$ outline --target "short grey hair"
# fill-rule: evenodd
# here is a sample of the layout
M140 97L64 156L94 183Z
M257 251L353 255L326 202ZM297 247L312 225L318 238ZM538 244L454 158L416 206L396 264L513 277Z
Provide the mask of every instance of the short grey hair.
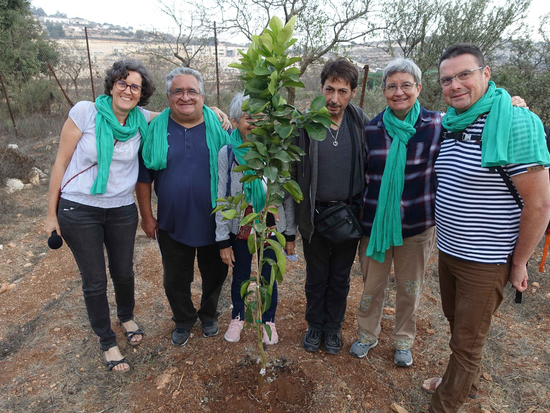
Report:
M236 122L239 122L244 113L241 108L241 107L245 100L246 100L250 97L248 96L244 96L244 94L239 92L234 97L231 102L229 112L230 118L234 118Z
M413 76L415 83L416 81L417 86L421 84L421 80L422 74L420 69L411 59L405 58L397 58L390 62L385 68L383 73L382 82L382 88L386 88L386 81L388 77L396 73L407 73Z
M203 79L200 73L196 70L186 67L178 67L170 72L166 77L166 93L169 94L172 86L173 79L178 76L186 75L190 75L194 76L197 80L199 84L199 91L201 95L205 95Z

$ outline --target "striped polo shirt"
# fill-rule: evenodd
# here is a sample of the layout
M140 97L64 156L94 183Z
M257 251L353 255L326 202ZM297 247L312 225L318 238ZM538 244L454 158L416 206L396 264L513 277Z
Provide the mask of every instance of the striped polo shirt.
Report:
M521 211L502 178L496 171L481 166L481 145L479 141L462 141L451 139L444 139L435 166L438 182L436 197L435 214L437 234L437 245L440 250L454 257L474 262L492 264L504 264L514 249L519 233ZM537 164L509 164L502 167L510 177L527 172L527 168ZM465 134L481 135L487 115L483 115L465 130Z

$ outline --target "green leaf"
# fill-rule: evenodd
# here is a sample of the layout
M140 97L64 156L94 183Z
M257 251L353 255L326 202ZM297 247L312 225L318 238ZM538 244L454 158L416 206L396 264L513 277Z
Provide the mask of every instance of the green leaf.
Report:
M255 68L254 67L253 73L259 76L269 76L271 73L269 69L263 66L259 66Z
M279 125L275 125L275 130L279 136L283 139L287 138L291 133L293 129L293 126L287 126Z
M304 156L307 154L302 149L295 145L289 145L289 149L293 150L293 151L302 156Z
M212 212L211 215L214 214L220 210L227 207L227 205L221 205L217 206Z
M261 99L257 99L251 98L249 102L249 111L253 114L255 114L261 112L269 102L269 101Z
M283 55L285 52L285 47L282 45L278 43L274 43L272 46L272 49L275 54L279 55Z
M255 158L253 159L247 160L247 163L249 167L255 170L259 170L263 168L265 165L263 161L257 158ZM254 176L256 175L251 175ZM250 181L253 179L249 180Z
M285 76L286 75L289 75L294 74L301 75L301 72L299 68L295 67L291 67L284 71Z
M301 81L297 82L290 80L288 80L282 84L282 87L295 87L302 88L306 87L304 85Z
M326 137L326 128L322 124L312 123L306 123L304 126L310 138L319 141L323 141Z
M252 149L249 151L244 155L243 154L243 159L246 161L248 161L252 159L257 159L262 158L262 156L257 150L253 149ZM257 143L255 141L254 145L255 147Z
M288 153L286 151L282 150L273 155L273 158L281 160L283 162L291 162L292 160Z
M270 20L269 25L269 26L273 31L276 35L284 26L282 21L279 17L275 16Z
M278 172L277 168L273 167L266 167L264 170L264 176L269 180L272 182L275 182L277 178L277 174Z
M243 217L239 223L239 226L244 226L248 224L255 219L258 219L259 217L259 213L252 213L248 215L247 214L244 218Z
M285 65L288 66L292 65L293 64L302 60L302 58L300 57L293 57L291 58L286 60Z
M321 124L326 128L330 128L332 123L331 119L327 116L323 115L316 115L311 119L316 122Z
M280 29L277 38L278 43L282 44L283 45L287 43L292 37L294 30L294 25L296 20L296 16L293 16L287 23L284 28Z
M283 188L297 201L301 200L303 199L303 195L301 189L297 183L293 180L289 180L283 184Z
M257 179L261 179L256 175L244 175L238 182L245 183L251 182Z
M243 299L246 294L248 290L249 285L251 280L250 279L246 279L248 280L244 280L241 284L240 291L240 295Z
M257 78L246 81L244 85L245 87L248 91L253 92L260 93L267 87L267 83L264 81Z
M237 212L237 211L233 209L231 210L225 211L221 211L221 213L227 220L231 220L236 217L235 216Z
M315 111L319 111L321 108L325 107L326 101L326 100L325 96L321 95L322 96L318 96L312 101L311 106Z
M276 254L278 266L281 273L282 274L284 275L286 271L286 257L282 249L280 244L276 241L272 239L267 239L266 242L268 242Z
M267 148L263 143L259 142L255 142L255 145L257 150L259 154L265 157L268 154L267 149Z
M273 50L273 40L269 34L270 33L264 32L260 37L260 41L262 46L264 46L264 48L270 52Z
M286 244L286 240L283 234L279 233L280 232L275 232L275 234L279 243L281 244L282 248L285 248Z
M252 234L250 234L249 238L248 236L247 244L250 254L253 255L256 251L256 246L254 240L254 235Z
M236 172L242 172L252 169L247 165L238 165L231 171Z

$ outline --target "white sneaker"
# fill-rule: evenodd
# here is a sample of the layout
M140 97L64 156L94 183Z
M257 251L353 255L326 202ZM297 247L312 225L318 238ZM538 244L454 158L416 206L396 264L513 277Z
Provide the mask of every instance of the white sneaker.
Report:
M225 340L229 342L238 342L240 339L240 333L244 326L244 321L240 321L240 317L239 316L236 318L231 320L228 329L224 335Z
M264 326L263 329L263 343L267 344L268 345L273 345L277 343L278 343L278 336L277 331L275 325L275 323L271 322L267 322L264 324L266 324L270 327L271 331L271 341Z

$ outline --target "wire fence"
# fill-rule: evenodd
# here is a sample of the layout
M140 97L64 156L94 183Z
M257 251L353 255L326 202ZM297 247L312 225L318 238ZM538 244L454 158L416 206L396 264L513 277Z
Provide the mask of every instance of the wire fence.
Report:
M165 90L165 75L177 66L164 58L165 51L159 47L156 56L154 48L146 42L134 39L96 37L92 31L87 37L59 39L52 43L54 51L39 51L38 57L41 67L39 73L22 70L7 74L1 73L0 93L2 104L0 104L0 134L10 135L15 131L17 135L30 136L48 129L55 128L50 124L64 118L74 103L83 100L93 101L96 97L104 93L104 80L106 71L116 61L129 58L141 60L146 66L152 75L156 89L146 109L160 111L168 105ZM217 77L214 44L204 46L201 52L195 58L190 66L202 73L205 89L205 100L207 105L228 108L231 97L241 84L236 70L226 67L230 63L238 60L237 46L219 45L219 73ZM220 96L217 95L217 82L219 82Z
M109 38L89 30L86 36L60 38L51 43L54 50L39 51L40 70L31 72L23 69L7 74L0 73L4 86L0 83L1 92L0 115L0 135L40 139L45 133L58 136L66 116L72 105L81 100L93 101L96 97L104 93L104 79L106 71L116 61L129 58L141 60L151 73L156 89L147 106L148 110L161 111L167 106L165 75L182 63L177 61L167 46L133 38L115 37ZM237 91L242 91L242 83L238 77L239 72L227 66L239 60L238 48L246 50L246 46L240 46L228 43L219 43L217 50L217 72L216 67L216 53L214 42L204 45L186 45L191 55L201 48L189 65L202 74L205 88L205 103L210 106L217 106L228 114L230 101ZM372 117L386 105L379 87L381 73L370 73L367 82L362 82L363 73L360 69L361 76L359 90L367 90L364 109ZM311 66L302 77L306 89L297 90L296 105L303 109L320 93L319 80L321 64ZM359 92L352 103L358 104L363 93Z

